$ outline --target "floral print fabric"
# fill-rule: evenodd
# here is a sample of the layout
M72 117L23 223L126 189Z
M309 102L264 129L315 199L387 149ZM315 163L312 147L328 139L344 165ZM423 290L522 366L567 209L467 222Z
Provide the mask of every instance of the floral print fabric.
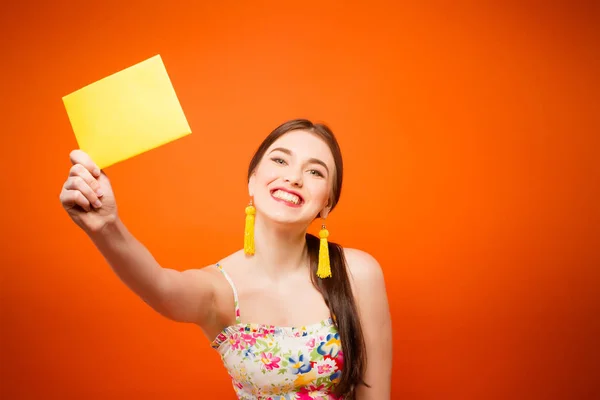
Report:
M234 295L236 324L225 328L210 345L220 353L223 362L232 380L234 389L239 399L246 400L314 400L319 399L336 400L341 399L333 394L333 389L340 378L344 359L339 334L331 318L306 327L279 327L270 325L241 323L237 292L232 281L221 265L216 264L232 287Z

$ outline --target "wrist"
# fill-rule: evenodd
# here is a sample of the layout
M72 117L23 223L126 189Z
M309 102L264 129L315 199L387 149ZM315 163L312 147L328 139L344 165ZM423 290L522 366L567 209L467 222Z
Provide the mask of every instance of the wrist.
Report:
M120 238L124 238L127 231L125 226L118 216L116 216L113 218L108 220L101 226L86 233L92 240L92 241L98 244L107 242L108 241Z

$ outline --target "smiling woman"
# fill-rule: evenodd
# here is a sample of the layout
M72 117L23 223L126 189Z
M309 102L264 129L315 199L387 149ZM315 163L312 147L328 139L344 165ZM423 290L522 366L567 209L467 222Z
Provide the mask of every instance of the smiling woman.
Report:
M245 236L252 244L202 269L181 272L161 267L143 245L129 233L119 218L113 192L108 179L84 152L71 152L72 169L61 193L62 204L72 218L90 237L116 273L134 292L159 313L175 321L196 323L220 354L239 399L384 399L390 397L391 371L391 325L388 302L381 268L375 259L363 251L345 248L329 241L325 221L340 199L343 174L343 163L340 148L333 133L327 126L304 120L293 120L280 125L260 145L250 163L248 171L248 190L250 202ZM308 227L317 217L323 220L320 238L307 233Z

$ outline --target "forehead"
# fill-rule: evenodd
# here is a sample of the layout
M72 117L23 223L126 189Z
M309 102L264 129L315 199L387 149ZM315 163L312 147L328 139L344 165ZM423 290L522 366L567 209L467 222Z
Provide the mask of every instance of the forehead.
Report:
M320 159L332 167L334 162L332 153L325 141L315 134L311 132L302 130L295 130L287 133L278 138L268 149L267 154L276 148L285 148L293 152L296 157L303 158L316 158Z

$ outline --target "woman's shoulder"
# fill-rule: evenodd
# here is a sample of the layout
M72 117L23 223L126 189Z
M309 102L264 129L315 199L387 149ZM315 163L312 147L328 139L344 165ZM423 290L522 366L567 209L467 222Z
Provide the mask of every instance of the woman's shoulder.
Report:
M221 269L231 276L236 276L240 270L243 271L247 268L247 257L242 249L218 259L215 263L207 266L204 269L211 271L212 274L222 275Z
M347 263L347 267L355 281L360 282L365 282L383 281L383 271L380 264L376 258L368 252L354 248L343 248L344 253Z
M248 256L246 256L242 248L220 259L217 264L228 270L239 266L243 267L247 264L248 260Z
M352 287L360 309L363 310L365 321L375 321L380 317L389 318L389 307L387 304L387 290L382 268L378 261L370 254L362 250L349 248L351 249L344 249ZM377 324L380 322L373 322Z
M200 276L205 276L206 273L213 276L222 277L222 273L219 269L220 266L228 273L235 269L240 263L244 262L244 257L243 250L240 250L219 259L213 263L205 266L193 269L186 271L191 273L192 272Z

